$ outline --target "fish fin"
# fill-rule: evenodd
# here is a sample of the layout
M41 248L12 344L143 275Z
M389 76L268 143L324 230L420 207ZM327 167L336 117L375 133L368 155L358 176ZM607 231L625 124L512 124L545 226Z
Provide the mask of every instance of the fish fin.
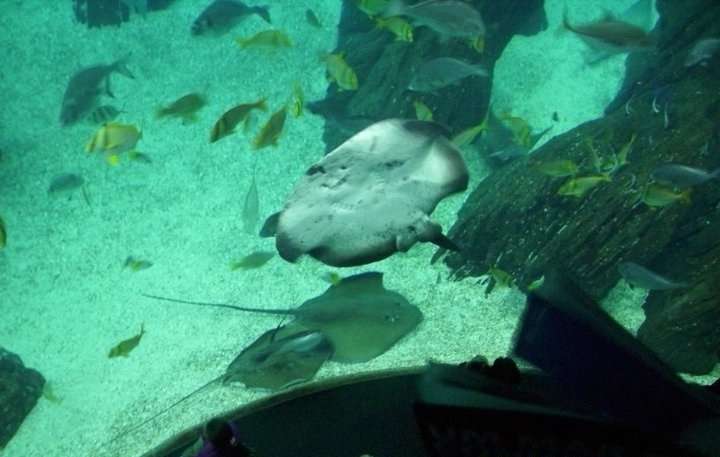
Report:
M562 20L561 25L558 30L562 32L563 31L574 31L574 29L570 22L569 17L569 11L566 3L563 10Z
M454 242L446 236L439 231L437 235L433 240L430 240L431 242L439 247L449 250L457 252L461 250L459 246Z
M106 95L112 98L115 98L114 94L112 92L110 84L110 79L108 76L105 81L105 91Z
M680 202L686 205L690 205L692 201L691 200L691 191L692 190L688 189L681 193Z
M115 153L106 155L106 162L111 166L116 166L120 163L120 158L118 154Z
M279 219L281 212L276 212L269 216L265 221L259 233L260 237L274 237L277 231L277 227Z
M113 65L113 71L117 72L131 79L135 79L135 77L130 71L127 67L126 64L130 57L132 53L128 53L122 58L116 61Z
M272 24L271 18L269 12L269 8L266 4L262 6L256 6L252 8L251 9L253 13L258 15L259 16L266 22L269 24Z

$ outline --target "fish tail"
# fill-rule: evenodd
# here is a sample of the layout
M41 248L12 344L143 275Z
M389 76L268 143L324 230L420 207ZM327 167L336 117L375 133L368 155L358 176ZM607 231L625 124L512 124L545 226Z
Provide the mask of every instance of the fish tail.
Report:
M111 443L135 431L140 429L147 424L169 411L176 406L203 390L215 383L225 378L226 374L225 373L211 380L178 400L169 406L134 426L123 431L109 440L106 444Z
M257 109L261 110L262 111L267 111L267 109L266 98L263 98L257 102Z
M556 35L560 35L568 31L574 31L574 29L570 22L569 17L569 11L566 3L563 10L562 20L561 24L560 24L555 32Z
M386 7L381 14L381 16L386 18L389 17L401 15L405 14L406 6L403 0L392 0Z
M251 7L252 13L256 14L262 18L263 20L269 24L272 24L271 18L269 12L269 7L266 5L262 5L260 6L256 6L252 8Z
M129 59L132 53L129 53L122 58L116 61L113 65L113 70L131 79L135 79L135 77L126 65L126 64Z
M687 189L681 193L680 201L684 204L687 205L691 204L691 189Z

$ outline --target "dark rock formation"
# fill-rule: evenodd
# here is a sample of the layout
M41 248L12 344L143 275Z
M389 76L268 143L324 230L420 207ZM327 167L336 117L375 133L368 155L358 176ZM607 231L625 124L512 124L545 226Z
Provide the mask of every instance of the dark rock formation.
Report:
M424 102L433 111L435 120L450 127L455 133L477 124L485 117L490 97L491 78L474 77L463 80L460 84L440 90L436 95L407 92L406 88L412 77L412 70L431 58L450 56L485 65L491 75L496 61L514 34L532 35L546 28L543 0L505 0L501 2L474 0L472 4L480 11L489 30L483 52L479 53L461 40L451 40L447 43L440 43L437 34L425 27L415 28L413 43L396 41L390 32L377 29L372 21L350 2L344 2L337 49L333 52L344 52L347 62L355 71L359 80L359 90L339 92L333 84L325 99L309 105L310 110L325 117L328 122L323 136L328 152L366 126L378 120L395 117L415 118L413 102L417 100Z
M35 405L43 390L45 380L39 372L25 367L18 356L0 347L0 450L7 445L31 410Z
M618 280L617 263L631 260L667 276L690 283L690 288L671 291L652 291L646 303L647 318L638 336L676 370L692 373L707 373L718 361L720 346L720 185L716 180L693 189L691 204L674 203L654 210L638 200L653 171L660 163L675 162L712 170L720 166L720 82L717 57L707 66L683 67L689 48L701 37L720 37L720 3L709 1L678 2L659 0L657 7L662 17L656 30L660 42L656 53L631 56L623 90L608 108L604 118L589 122L553 139L528 158L509 163L484 180L467 200L449 236L464 248L462 255L452 254L444 259L458 277L483 275L493 264L512 274L522 288L541 276L547 268L562 269L595 298L602 298ZM585 175L594 173L593 148L601 159L617 153L637 134L629 156L629 163L615 171L611 182L598 185L581 198L557 195L565 179L552 178L535 171L534 164L559 159L573 159Z

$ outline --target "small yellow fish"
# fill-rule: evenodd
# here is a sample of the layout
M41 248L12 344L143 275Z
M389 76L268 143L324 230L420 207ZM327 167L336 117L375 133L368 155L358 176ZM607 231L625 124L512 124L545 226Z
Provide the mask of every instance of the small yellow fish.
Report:
M543 162L535 165L535 168L541 173L555 178L571 176L578 174L579 168L574 161L567 159L560 159L547 162Z
M97 150L105 152L108 163L112 165L119 163L119 154L133 150L138 142L142 137L142 132L133 125L110 122L100 127L86 145L85 149L89 153L93 152Z
M513 135L513 141L517 144L528 149L533 146L531 136L532 130L529 124L523 119L517 116L513 116L508 113L505 113L499 117L503 122L511 131Z
M4 248L6 246L7 242L7 234L5 224L2 218L0 216L0 249Z
M253 253L246 256L238 261L231 262L230 269L233 271L240 269L246 270L259 268L266 264L274 255L274 252L266 251L258 251Z
M330 81L335 82L338 86L340 90L357 90L358 86L358 79L354 70L345 61L343 53L337 53L335 54L327 54L322 57L323 61L325 62Z
M637 135L636 133L633 133L629 141L622 147L620 151L617 155L617 163L618 161L617 167L618 169L623 166L629 164L628 156L636 139Z
M304 100L304 94L301 85L296 81L293 86L293 91L289 105L289 109L290 113L293 117L299 117L303 114Z
M327 282L334 286L338 285L342 280L342 276L339 273L332 271L324 273L321 277L322 279Z
M469 43L470 47L480 54L484 53L485 47L485 36L480 35L482 36L477 36L476 38L470 39Z
M433 114L430 108L424 103L421 101L417 100L413 102L415 110L416 118L423 121L433 121Z
M236 43L243 49L251 47L275 49L291 47L292 43L289 37L284 32L274 29L259 32L251 37L245 38L236 38Z
M141 324L140 332L136 335L128 339L122 341L115 346L109 351L108 358L123 357L128 357L129 353L138 345L141 339L145 332L144 329L144 324Z
M386 10L390 3L390 0L355 0L355 3L358 8L366 14L371 17L377 16Z
M57 396L54 392L52 385L50 381L46 381L44 385L42 393L42 397L49 401L53 403L58 404L62 403L62 398Z
M147 269L153 266L152 262L145 260L137 259L129 255L125 261L123 268L130 268L131 271L136 272Z
M211 130L210 139L210 144L220 139L233 133L237 125L242 122L246 123L252 110L257 109L263 111L267 110L265 99L264 97L256 102L238 105L225 112L216 122Z
M482 122L474 126L468 128L460 132L454 136L451 140L454 145L458 147L462 147L471 144L475 140L478 135L487 129L488 116Z
M374 19L377 28L383 30L387 30L396 36L396 41L413 42L413 29L409 22L399 16L393 16L389 17L378 17Z
M182 119L184 123L192 122L196 120L196 114L206 103L205 98L196 93L191 93L180 98L165 107L159 108L156 113L156 118L169 117L178 117Z
M572 178L560 187L557 193L558 195L567 196L571 196L581 198L590 190L592 189L602 182L610 182L611 178L607 175L596 175L594 176L589 176Z
M543 274L542 276L536 279L530 283L527 287L528 291L534 291L540 288L544 283L545 278Z
M505 287L512 287L515 281L511 274L501 269L496 266L491 266L488 271L488 273L495 281L498 286Z
M690 189L686 189L682 191L677 191L673 189L656 183L653 183L646 186L641 196L641 201L651 207L664 207L677 202L681 202L688 205L691 202L690 197Z
M288 107L284 106L273 114L253 140L253 149L261 149L270 146L276 146L283 129L286 118L287 108Z

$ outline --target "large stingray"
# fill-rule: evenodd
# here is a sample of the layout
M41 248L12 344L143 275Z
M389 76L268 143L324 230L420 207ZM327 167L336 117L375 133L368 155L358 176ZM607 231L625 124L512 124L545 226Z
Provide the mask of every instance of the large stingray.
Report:
M295 316L294 323L311 332L319 332L326 337L334 349L334 353L331 359L339 362L352 363L369 361L391 348L397 341L417 327L423 318L422 312L398 293L384 288L382 280L382 273L368 272L345 278L336 285L330 287L321 295L306 301L297 309L262 309L242 307L228 304L199 302L148 295L148 297L193 305L222 307L235 310Z
M428 217L439 202L448 195L466 190L468 182L468 171L460 153L447 138L448 132L436 123L414 120L390 119L375 123L356 134L309 168L286 201L282 210L269 218L261 234L275 236L277 250L285 260L293 262L306 253L326 264L339 267L362 265L383 259L399 251L406 251L417 242L432 242L446 248L458 250L456 246L443 235L441 226Z
M275 390L286 388L312 379L322 365L333 354L333 349L329 342L320 332L308 330L299 325L290 324L267 331L245 349L232 361L223 374L209 381L147 419L115 436L113 441L138 429L200 392L217 383L228 384L234 382L241 382L247 387L254 387Z

